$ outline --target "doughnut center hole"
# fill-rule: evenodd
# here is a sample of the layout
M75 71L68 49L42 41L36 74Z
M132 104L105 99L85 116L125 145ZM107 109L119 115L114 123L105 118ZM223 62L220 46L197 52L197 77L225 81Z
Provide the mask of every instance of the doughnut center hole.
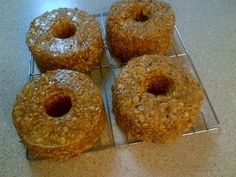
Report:
M147 92L157 96L160 95L167 95L167 94L170 90L172 83L171 79L165 76L159 75L160 76L156 76L151 78L147 88Z
M52 32L54 37L57 38L64 39L69 38L75 35L76 31L76 29L75 25L71 22L67 20L61 20L57 22L53 27Z
M45 110L47 114L48 115L52 117L60 117L68 113L70 110L72 106L72 102L70 97L62 94L54 94L56 95L51 96L45 100L44 105Z
M144 22L148 20L150 18L148 16L143 13L143 11L141 11L134 16L134 21L139 22Z

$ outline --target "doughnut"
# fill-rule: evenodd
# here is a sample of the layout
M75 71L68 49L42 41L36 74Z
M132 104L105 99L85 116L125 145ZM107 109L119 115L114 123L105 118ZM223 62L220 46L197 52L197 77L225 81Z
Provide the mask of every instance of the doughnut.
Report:
M119 124L127 133L129 135L139 140L163 144L172 142L189 129L197 119L197 117L204 99L204 95L199 83L195 80L187 69L171 61L172 59L164 56L154 55L145 55L130 60L126 66L122 70L113 86L113 110Z
M25 85L17 97L14 105L12 114L13 122L21 141L29 150L33 154L37 157L44 158L49 158L57 160L64 160L76 155L90 148L99 137L103 130L105 119L104 108L102 98L99 90L89 77L81 73L74 71L61 69L63 70L58 70L48 71Z
M129 0L115 3L111 8L108 14L107 21L107 43L110 50L113 55L125 61L129 60L131 58L139 56L146 54L166 54L170 48L172 43L172 36L174 28L175 22L175 16L172 10L170 5L164 2L155 0Z
M49 70L60 69L68 69L75 70L83 72L89 72L93 67L98 65L102 57L104 49L103 47L102 36L100 31L99 24L95 18L87 13L83 11L76 9L64 8L60 8L43 14L32 21L26 38L26 42L41 72L45 72Z

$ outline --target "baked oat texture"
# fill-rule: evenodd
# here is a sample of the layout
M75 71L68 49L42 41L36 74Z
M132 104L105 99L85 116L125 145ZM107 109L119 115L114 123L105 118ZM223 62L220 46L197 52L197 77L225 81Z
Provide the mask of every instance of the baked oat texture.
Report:
M104 51L101 32L97 21L94 17L83 11L77 9L63 8L59 8L45 13L38 17L33 20L31 24L26 38L26 42L41 72L46 72L47 70L62 69L70 69L85 72L91 71L93 67L98 65L102 57Z
M108 46L112 54L126 61L133 57L141 56L145 54L163 54L167 53L171 46L172 42L172 37L174 29L175 21L175 16L169 4L161 1L153 0L130 0L126 1L121 1L114 4L111 8L108 14L107 21L107 40Z
M14 125L23 144L36 156L40 158L50 158L58 160L64 160L76 155L90 148L99 137L103 130L105 118L104 109L102 98L99 90L89 77L79 72L68 70L55 70L53 71L48 71L27 84L26 84L17 97L13 109L12 115Z
M144 55L130 60L120 73L113 87L113 110L121 127L130 135L139 140L161 143L170 143L187 131L197 119L200 109L204 99L204 94L199 84L186 69L177 65L171 61L172 59L167 57L156 55Z

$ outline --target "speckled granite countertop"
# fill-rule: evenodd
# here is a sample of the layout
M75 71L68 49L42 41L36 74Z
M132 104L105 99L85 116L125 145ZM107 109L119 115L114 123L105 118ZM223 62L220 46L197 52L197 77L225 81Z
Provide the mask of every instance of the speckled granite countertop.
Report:
M18 176L16 177L46 176L69 177L82 176L86 177L91 176L114 176L125 177L138 176L142 177L161 176L188 176L195 177L197 176L232 177L236 175L236 97L236 52L235 48L236 44L236 0L215 0L209 1L201 0L197 1L193 0L170 1L177 15L177 25L187 48L193 60L222 125L221 130L209 133L205 133L181 138L173 144L167 145L143 144L134 145L127 147L115 148L101 151L86 153L80 156L65 162L55 162L46 160L42 161L28 161L25 156L25 148L18 142L18 138L11 122L11 110L16 94L23 85L28 80L28 65L29 53L25 41L25 36L31 20L45 11L59 7L72 7L76 6L91 13L95 13L107 11L113 1L102 0L98 1L92 0L84 1L80 0L68 2L64 1L58 1L55 3L48 1L8 0L10 1L1 1L0 20L0 83L1 87L0 96L0 176L5 177Z

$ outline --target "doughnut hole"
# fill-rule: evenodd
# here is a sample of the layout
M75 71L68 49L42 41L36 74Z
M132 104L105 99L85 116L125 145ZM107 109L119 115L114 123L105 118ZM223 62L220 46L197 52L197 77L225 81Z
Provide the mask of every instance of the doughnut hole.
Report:
M65 95L61 93L58 93L51 96L46 99L45 98L44 105L45 111L48 116L55 117L61 117L69 112L72 106L72 102L70 97Z
M163 75L157 75L159 76L155 76L151 78L147 87L147 92L152 94L156 96L162 95L164 96L168 94L171 89L172 85L172 80L169 78Z
M151 10L144 6L136 6L131 13L133 14L132 17L133 15L133 20L137 22L144 22L148 20L149 20L149 16L151 12L149 11Z
M148 20L150 18L148 16L143 13L143 11L141 11L134 16L134 21L139 22L144 22Z
M61 20L59 21L53 26L52 31L54 37L57 38L64 39L69 38L75 35L76 31L76 28L74 24L68 20Z

